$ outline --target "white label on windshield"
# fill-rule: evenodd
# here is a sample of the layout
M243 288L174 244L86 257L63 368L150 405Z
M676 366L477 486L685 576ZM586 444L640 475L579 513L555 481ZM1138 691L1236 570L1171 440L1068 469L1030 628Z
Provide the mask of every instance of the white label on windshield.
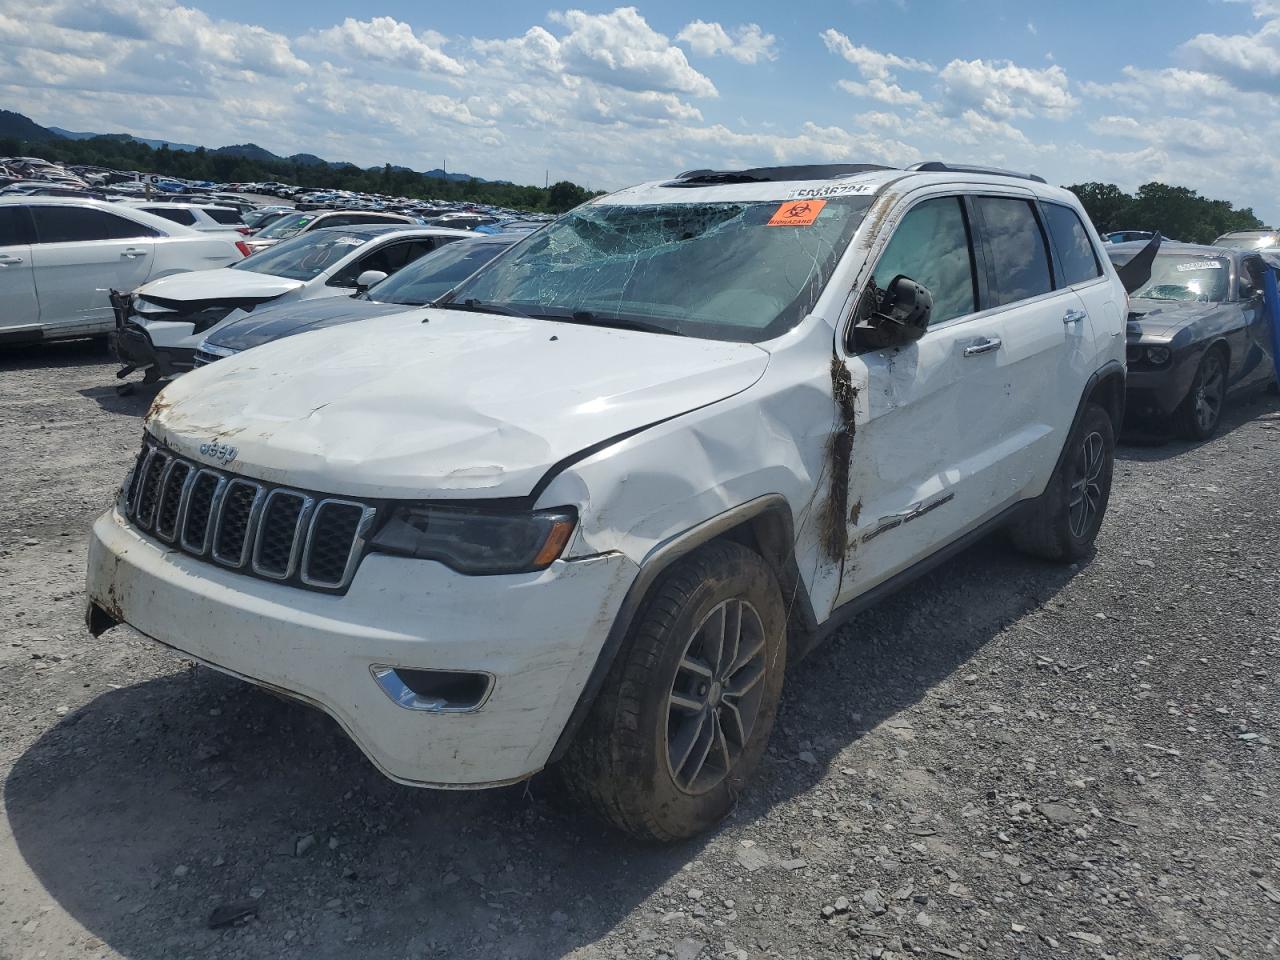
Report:
M787 194L787 199L802 198L825 198L839 196L871 194L879 185L866 183L832 185L817 187L806 187L794 189Z
M1176 265L1176 271L1183 272L1207 269L1222 269L1222 265L1220 261L1214 260L1209 260Z
M359 246L366 242L364 238L346 236L335 239L334 241L334 245L342 245Z

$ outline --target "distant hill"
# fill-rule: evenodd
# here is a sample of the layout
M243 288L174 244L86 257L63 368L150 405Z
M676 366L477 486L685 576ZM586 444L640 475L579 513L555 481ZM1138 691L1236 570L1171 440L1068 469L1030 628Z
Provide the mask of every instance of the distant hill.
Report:
M197 145L137 137L126 133L103 134L91 132L73 131L58 127L42 127L20 113L0 110L0 136L9 136L28 141L37 142L61 139L86 140L100 137L120 141L134 141L156 149L166 146L173 151L194 151L201 148ZM241 157L260 162L292 163L303 166L327 166L333 169L356 166L347 161L329 161L310 153L299 153L286 157L282 157L254 143L243 143L224 146L207 150L213 154ZM489 181L463 173L447 172L440 168L421 172L425 177L453 182L497 183L505 184L509 181ZM392 171L413 172L410 168L393 164ZM368 169L381 170L383 166L379 165Z
M55 130L43 127L21 114L5 110L0 110L0 136L15 137L22 140L38 142L62 139L61 135Z
M74 140L86 140L100 137L113 140L138 142L157 150L166 145L170 150L179 151L193 151L197 149L196 145L184 143L177 143L163 140L143 138L124 133L106 134L72 131L57 127L49 127L50 131L63 138Z

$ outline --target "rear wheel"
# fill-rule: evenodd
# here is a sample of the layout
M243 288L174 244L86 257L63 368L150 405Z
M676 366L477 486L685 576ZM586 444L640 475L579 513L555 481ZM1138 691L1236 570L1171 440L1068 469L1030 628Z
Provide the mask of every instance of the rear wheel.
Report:
M1029 554L1056 561L1072 561L1084 556L1092 548L1108 504L1114 464L1114 430L1110 415L1099 406L1090 402L1070 437L1056 471L1044 493L1027 507L1026 514L1010 526L1010 536L1016 547Z
M1203 356L1187 395L1174 413L1173 421L1176 432L1184 439L1201 441L1209 439L1216 431L1220 422L1226 397L1227 377L1227 359L1222 349L1213 347Z
M559 769L571 793L617 827L642 839L667 841L690 837L716 824L729 812L763 754L777 710L785 667L785 614L777 581L767 564L754 552L736 543L716 541L677 563L655 586L574 744Z

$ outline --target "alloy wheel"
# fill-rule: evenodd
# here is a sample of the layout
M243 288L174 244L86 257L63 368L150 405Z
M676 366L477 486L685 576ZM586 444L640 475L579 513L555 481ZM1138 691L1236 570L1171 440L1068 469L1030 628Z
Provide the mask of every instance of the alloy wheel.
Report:
M1216 425L1220 415L1225 391L1225 372L1220 355L1215 351L1208 354L1203 361L1195 390L1194 413L1198 427L1205 433L1211 432Z
M1103 495L1102 486L1102 476L1105 464L1105 441L1101 434L1095 431L1086 435L1077 452L1076 459L1076 476L1071 486L1071 498L1069 502L1069 522L1072 535L1078 539L1085 538L1101 508Z
M675 784L685 793L702 794L714 788L730 773L751 736L759 715L766 670L764 627L757 610L743 599L728 599L714 607L691 634L677 669L667 704L667 751L669 771Z

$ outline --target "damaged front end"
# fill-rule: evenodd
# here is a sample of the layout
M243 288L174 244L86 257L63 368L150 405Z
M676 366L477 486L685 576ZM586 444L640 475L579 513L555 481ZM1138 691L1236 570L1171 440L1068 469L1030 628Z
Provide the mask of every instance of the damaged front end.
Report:
M251 311L261 300L218 298L193 301L170 300L111 290L109 294L115 321L115 329L108 335L112 353L122 365L115 375L120 380L139 370L144 371L144 382L150 383L191 370L194 366L197 339L236 310Z

